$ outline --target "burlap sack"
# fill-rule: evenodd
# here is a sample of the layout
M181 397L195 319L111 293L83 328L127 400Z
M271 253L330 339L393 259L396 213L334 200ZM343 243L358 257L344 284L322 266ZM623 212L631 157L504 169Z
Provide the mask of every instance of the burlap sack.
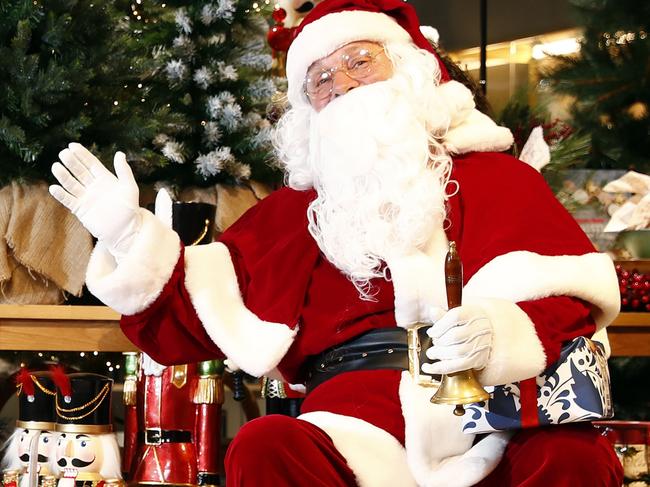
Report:
M0 190L0 291L0 303L13 304L59 304L64 301L66 292L80 297L82 291L86 269L92 248L92 240L90 235L72 214L49 195L46 183L23 185L15 183Z

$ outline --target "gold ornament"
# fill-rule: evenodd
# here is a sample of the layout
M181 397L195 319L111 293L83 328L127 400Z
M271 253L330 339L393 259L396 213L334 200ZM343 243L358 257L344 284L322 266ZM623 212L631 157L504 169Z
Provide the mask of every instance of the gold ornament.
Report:
M634 103L628 107L627 112L633 120L640 120L648 116L648 106L644 103L639 101Z

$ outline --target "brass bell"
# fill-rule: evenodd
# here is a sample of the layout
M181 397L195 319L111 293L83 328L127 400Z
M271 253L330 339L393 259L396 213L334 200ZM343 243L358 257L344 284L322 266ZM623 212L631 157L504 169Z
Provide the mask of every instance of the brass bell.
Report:
M443 375L438 389L431 399L431 402L437 404L452 404L457 405L453 412L457 416L462 416L465 411L463 405L477 402L486 401L490 396L483 388L476 378L474 370L470 369L445 375Z
M455 404L454 415L459 416L465 415L463 405L487 400L490 396L483 388L475 376L474 370L461 371L442 376L440 386L431 399L432 404ZM449 250L445 259L445 283L448 305L448 310L461 305L463 276L462 265L455 241L450 241Z

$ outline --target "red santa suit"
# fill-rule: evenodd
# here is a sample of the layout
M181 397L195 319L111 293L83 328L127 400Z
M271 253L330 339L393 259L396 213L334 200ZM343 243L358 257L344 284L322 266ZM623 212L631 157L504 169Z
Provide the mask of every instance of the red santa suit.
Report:
M471 94L457 82L449 81L438 87L454 108L450 125L441 141L453 158L452 178L459 189L448 201L446 223L435 229L426 246L388 264L391 280L372 280L375 301L361 300L353 283L324 257L308 230L307 208L316 193L283 188L253 207L213 244L183 248L177 236L145 210L140 210L142 225L127 254L117 263L100 240L90 260L86 281L92 293L123 314L121 326L129 338L161 364L187 363L226 356L250 375L265 376L276 368L290 384L304 379L309 358L374 328L409 327L423 318L416 311L432 306L446 308L443 267L449 240L455 240L464 266L464 304L477 303L489 318L493 331L488 365L477 373L483 385L503 384L536 376L558 358L561 344L581 335L607 340L602 330L618 314L619 298L614 266L608 256L595 252L590 242L534 169L501 152L512 144L511 134L474 109ZM579 485L576 475L584 475L584 485L620 485L621 471L611 447L585 428L556 426L546 429L514 435L496 432L481 440L461 432L461 419L453 415L451 406L430 404L431 389L418 386L407 372L392 370L364 370L342 373L316 387L305 398L300 419L267 417L246 425L230 449L227 468L228 485L282 486L304 485L382 487L489 485ZM308 24L295 40L288 57L289 99L295 104L303 94L304 72L311 63L351 40L414 42L425 50L428 42L420 36L413 8L398 0L333 0L319 4L300 26ZM582 462L584 469L571 469L566 462ZM599 466L588 470L586 460Z
M433 291L442 307L446 301L441 271L448 240L456 240L465 269L465 302L480 302L490 315L494 330L493 347L488 366L478 373L483 384L496 385L535 376L557 358L562 343L580 335L590 336L611 321L618 309L617 287L612 262L607 256L596 252L570 215L561 206L535 170L505 154L472 152L455 158L452 176L460 188L449 200L447 231L440 228L428 250L392 269L393 281L375 280L376 301L361 301L352 283L324 258L308 231L306 209L315 193L281 189L261 202L222 235L219 243L183 249L176 236L149 214L143 212L144 226L129 256L118 265L98 244L88 270L88 282L94 293L123 314L122 328L134 343L164 365L227 356L250 374L261 375L276 368L292 383L301 382L305 361L310 357L373 328L396 327L396 306L413 306L423 292L431 292L427 276L435 275L440 283ZM466 485L449 481L467 476L469 482L478 481L497 464L508 439L495 433L472 448L473 436L462 434L460 423L447 406L429 404L430 390L413 385L408 374L397 371L367 371L342 374L316 388L304 401L302 418L324 429L347 461L361 485L408 485L409 469L416 478L437 478L437 485ZM463 463L481 449L482 464Z

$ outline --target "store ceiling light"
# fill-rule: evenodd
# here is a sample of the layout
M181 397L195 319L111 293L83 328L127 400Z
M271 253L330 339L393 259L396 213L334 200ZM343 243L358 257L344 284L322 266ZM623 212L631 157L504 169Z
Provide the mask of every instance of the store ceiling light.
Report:
M545 43L537 44L532 47L532 57L538 60L548 56L557 55L566 55L578 52L580 49L579 39L575 38L567 38Z

